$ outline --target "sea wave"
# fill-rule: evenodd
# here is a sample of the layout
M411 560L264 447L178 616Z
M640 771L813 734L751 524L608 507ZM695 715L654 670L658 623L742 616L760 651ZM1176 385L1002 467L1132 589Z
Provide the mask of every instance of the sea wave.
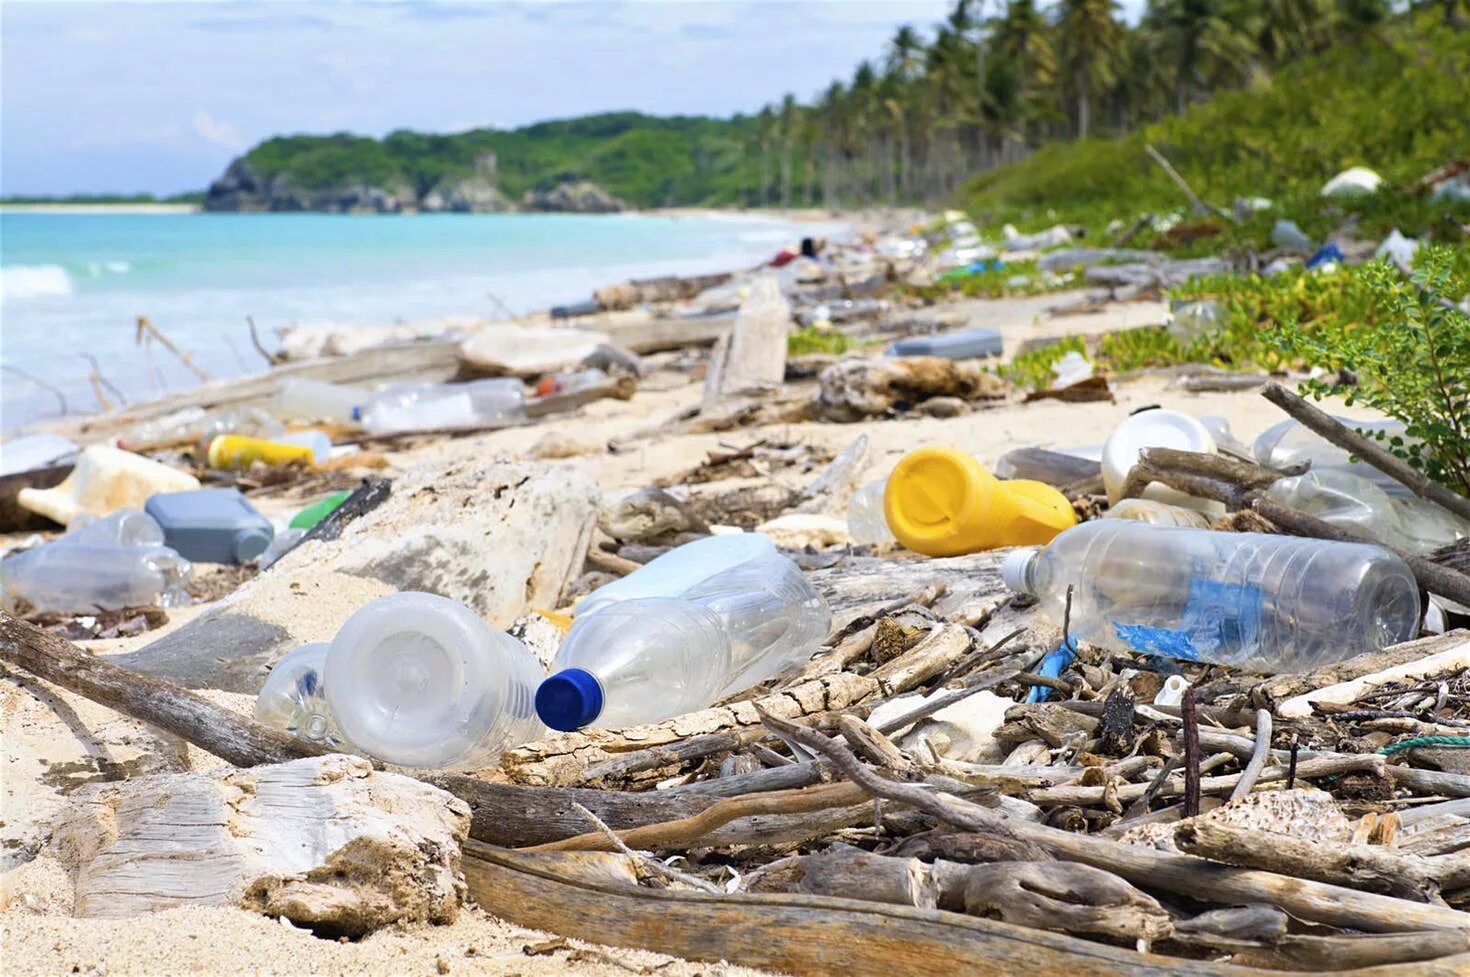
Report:
M0 301L48 297L66 297L73 294L74 288L66 269L59 265L49 264L45 265L17 265L0 267Z
M87 273L90 277L97 278L105 274L120 275L127 274L131 269L131 265L128 261L112 260L99 262L89 262L86 266Z

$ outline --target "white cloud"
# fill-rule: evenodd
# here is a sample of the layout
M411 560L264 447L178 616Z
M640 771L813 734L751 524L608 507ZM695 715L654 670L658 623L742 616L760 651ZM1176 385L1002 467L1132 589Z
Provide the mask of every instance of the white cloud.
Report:
M194 132L206 142L232 151L238 151L246 148L246 142L232 124L214 119L209 113L201 109L195 113L191 121Z

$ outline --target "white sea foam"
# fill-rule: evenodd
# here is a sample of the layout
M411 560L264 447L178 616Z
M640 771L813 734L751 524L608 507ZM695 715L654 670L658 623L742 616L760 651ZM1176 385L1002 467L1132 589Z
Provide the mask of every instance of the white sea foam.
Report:
M131 269L131 265L128 261L114 260L100 262L96 261L88 263L86 267L87 273L90 277L97 278L105 274L118 275L127 274Z
M65 297L73 294L73 285L65 269L60 265L19 265L0 267L0 301L7 301L45 297Z

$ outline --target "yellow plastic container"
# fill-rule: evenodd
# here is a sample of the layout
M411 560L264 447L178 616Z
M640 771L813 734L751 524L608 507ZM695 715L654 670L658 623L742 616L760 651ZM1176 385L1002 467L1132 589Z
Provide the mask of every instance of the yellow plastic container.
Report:
M208 450L208 464L215 469L245 469L257 461L273 467L299 462L311 467L314 461L314 454L311 446L283 443L237 435L223 434L211 439Z
M889 527L900 542L909 549L930 556L953 556L1002 547L1045 544L1077 521L1072 505L1058 490L1044 483L1026 480L1000 481L971 455L949 447L930 446L912 452L901 460L888 480L884 498L884 510Z

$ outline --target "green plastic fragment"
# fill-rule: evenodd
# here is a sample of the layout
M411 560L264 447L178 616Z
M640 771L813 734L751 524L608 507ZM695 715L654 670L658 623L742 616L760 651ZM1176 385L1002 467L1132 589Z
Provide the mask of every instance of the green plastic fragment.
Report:
M346 491L332 493L319 501L300 510L290 521L290 528L308 530L312 529L345 501L351 493Z

